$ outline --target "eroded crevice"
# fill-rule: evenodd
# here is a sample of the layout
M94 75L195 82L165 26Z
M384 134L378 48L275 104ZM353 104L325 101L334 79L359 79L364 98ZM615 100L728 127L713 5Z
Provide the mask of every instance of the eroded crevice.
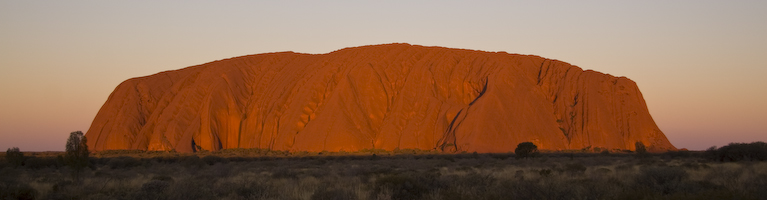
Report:
M578 104L579 98L579 93L576 93L574 96L573 102L570 107L574 107Z
M196 146L196 142L193 140L195 139L191 140L191 148L193 153L195 153L199 150L201 149L197 144Z
M551 67L551 63L548 59L544 59L544 60L539 68L537 84L540 85L544 75L546 74L548 74L548 71ZM545 74L544 74L543 69L544 66L547 61L549 61L549 65L546 68Z
M388 112L390 105L391 107L391 103L388 97L390 96L385 83L384 82L383 78L381 75L378 71L377 72L371 63L370 66L370 67L382 88L387 98L387 110ZM387 81L388 83L388 78Z
M443 138L438 141L438 148L442 151L451 151L455 152L459 151L456 135L455 131L459 128L468 115L469 110L487 91L489 81L489 77L485 77L484 84L482 88L478 93L477 97L466 107L460 110L452 120L447 128L445 133L443 134ZM454 149L450 149L451 146Z
M146 110L143 102L145 101L143 96L140 91L138 87L138 83L137 83L134 88L135 91L139 99L139 101L137 101L139 114L138 118L138 122L141 128L143 128L146 123L146 119L147 117L145 114Z
M481 91L479 91L479 93L477 97L469 104L469 106L473 105L476 101L484 95L487 90L489 80L490 79L486 77L484 83L485 81L485 83Z
M244 124L247 118L247 115L244 111L240 120L238 128L237 135L238 140L236 148L242 148L241 141L245 141L242 137L243 124Z
M455 133L454 129L458 126L455 125L464 109L461 109L451 121L443 136L438 142L437 144L439 144L438 148L442 151L446 151L446 149L449 151L451 149L447 149L451 146L454 148L453 151L458 151L456 138Z

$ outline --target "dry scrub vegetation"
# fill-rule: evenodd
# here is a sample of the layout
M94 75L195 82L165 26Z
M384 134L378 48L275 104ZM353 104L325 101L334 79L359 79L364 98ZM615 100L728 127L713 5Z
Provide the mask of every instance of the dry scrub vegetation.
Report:
M0 199L206 199L762 199L767 198L767 163L762 161L720 162L707 157L701 152L667 153L638 157L631 153L544 153L535 158L515 159L514 154L442 154L412 150L404 150L397 152L369 151L353 153L292 153L260 150L235 149L216 152L203 152L195 154L184 154L169 152L115 151L102 152L92 155L90 166L81 172L79 179L72 179L71 172L55 153L41 154L27 153L23 166L15 166L4 158L0 163Z

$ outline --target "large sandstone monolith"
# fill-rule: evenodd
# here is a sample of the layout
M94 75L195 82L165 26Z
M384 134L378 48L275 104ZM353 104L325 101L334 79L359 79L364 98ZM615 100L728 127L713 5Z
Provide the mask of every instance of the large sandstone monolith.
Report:
M295 151L355 151L363 149L435 149L447 151L510 152L521 142L531 141L540 148L553 150L595 147L610 149L634 149L635 142L641 142L654 150L670 150L675 149L655 124L635 83L628 79L582 69L564 62L534 56L398 44L386 44L343 49L325 54L306 54L287 52L243 56L127 80L117 87L100 110L87 133L89 145L94 150L122 149L194 151L198 149L213 150L228 148L258 148Z

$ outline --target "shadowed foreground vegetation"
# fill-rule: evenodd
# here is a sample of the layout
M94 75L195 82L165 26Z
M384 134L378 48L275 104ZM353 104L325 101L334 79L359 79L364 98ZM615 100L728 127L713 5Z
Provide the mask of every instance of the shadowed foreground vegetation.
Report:
M707 152L674 152L641 156L631 153L541 153L536 158L516 159L514 154L438 154L434 152L411 150L401 150L390 152L375 150L352 153L292 153L253 149L238 149L188 154L168 152L106 151L93 154L88 167L81 171L77 179L71 177L73 170L65 166L61 153L26 153L22 166L17 166L4 158L0 162L0 199L322 199L763 199L767 197L767 163L756 159L742 159L738 162L722 162L730 159L720 159L730 150L718 152L715 148Z

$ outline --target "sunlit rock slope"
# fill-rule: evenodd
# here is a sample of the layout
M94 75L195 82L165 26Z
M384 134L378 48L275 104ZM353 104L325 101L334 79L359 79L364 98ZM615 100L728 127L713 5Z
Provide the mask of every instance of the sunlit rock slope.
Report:
M675 149L655 124L635 83L629 79L582 69L564 62L535 56L399 44L387 44L347 48L325 54L307 54L284 52L243 56L126 80L115 89L98 113L86 135L90 147L95 150L123 149L195 151L229 148L259 148L295 151L355 151L363 149L435 149L445 151L509 152L520 142L530 141L543 149L579 149L593 147L612 149L633 149L637 140L656 150Z

